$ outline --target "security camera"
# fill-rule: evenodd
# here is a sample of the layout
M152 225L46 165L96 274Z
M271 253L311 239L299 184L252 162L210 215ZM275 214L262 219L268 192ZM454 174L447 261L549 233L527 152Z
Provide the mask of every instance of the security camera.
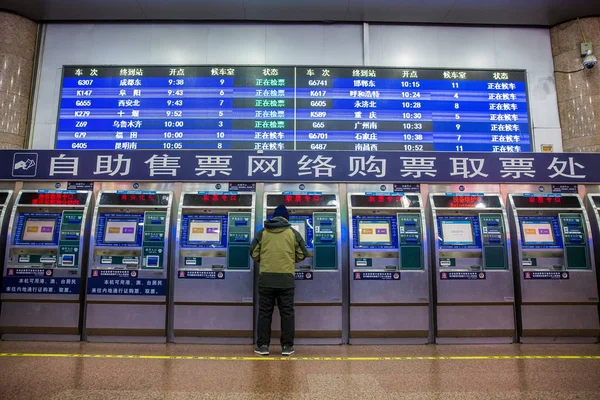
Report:
M592 69L597 63L597 58L593 55L591 50L587 50L585 57L583 59L583 64L586 69Z

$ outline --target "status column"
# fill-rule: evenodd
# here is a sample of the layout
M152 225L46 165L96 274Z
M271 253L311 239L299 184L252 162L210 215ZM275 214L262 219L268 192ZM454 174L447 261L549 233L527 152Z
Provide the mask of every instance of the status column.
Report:
M37 24L31 20L9 13L0 12L0 149L21 149L27 146L25 140L29 126L29 111L31 83L34 72L34 60L37 36Z

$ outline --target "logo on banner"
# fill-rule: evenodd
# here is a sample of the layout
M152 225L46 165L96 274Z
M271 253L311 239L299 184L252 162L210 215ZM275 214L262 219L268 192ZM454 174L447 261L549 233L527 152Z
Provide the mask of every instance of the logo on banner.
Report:
M91 276L98 277L98 271L96 270L94 270L92 274L93 275Z
M131 277L136 277L137 276L137 272L136 271L132 271L131 273Z
M15 153L13 157L13 161L12 174L13 177L35 177L37 174L38 157L38 153Z
M179 273L179 277L182 278L186 277L185 276L185 272L184 271L180 271Z
M442 279L447 279L448 277L447 273L443 272L442 271L441 278Z
M14 275L14 270L12 269L8 269L7 275L12 276L10 275Z
M399 273L394 273L393 275L393 279L396 280L400 279L400 277Z
M359 273L355 273L355 279L359 280L360 278L361 280L361 274Z
M485 273L481 272L478 274L479 279L485 279Z
M220 279L222 279L224 276L223 272L218 272L217 274L217 278Z
M567 272L563 272L561 275L563 279L568 279L569 277L568 273Z
M306 279L310 279L312 278L312 274L308 272L305 274Z
M52 276L52 270L46 270L45 273L46 276Z

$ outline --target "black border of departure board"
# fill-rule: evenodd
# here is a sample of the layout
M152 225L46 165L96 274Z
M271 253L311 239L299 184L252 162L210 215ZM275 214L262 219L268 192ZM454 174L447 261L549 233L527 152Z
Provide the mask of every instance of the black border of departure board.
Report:
M481 68L425 67L421 66L417 67L397 66L393 67L387 66L361 65L327 65L297 64L286 65L240 64L216 63L214 64L101 64L68 64L62 66L61 71L60 90L59 88L56 115L56 126L53 150L57 150L57 145L64 77L64 72L66 68L89 68L93 67L98 68L121 68L125 66L135 68L162 67L166 68L185 67L216 67L223 68L227 67L242 68L248 67L269 68L336 68L359 69L402 70L437 70L441 71L446 70L474 72L482 71L486 72L490 71L507 72L522 72L524 75L525 91L527 106L530 152L535 152L535 147L531 108L529 92L529 77L527 69L501 68ZM216 149L216 154L240 151L249 151L241 149L236 150L234 149L220 150ZM301 151L314 152L318 152L318 150L281 150L288 152L297 152ZM453 152L431 150L431 152L442 153L451 153ZM348 150L329 150L339 152L353 152ZM199 149L187 149L182 151L193 151ZM107 149L99 151L114 151L114 149ZM88 149L67 149L85 151ZM122 150L125 151L137 151L135 150ZM492 152L482 152L485 153L494 153ZM400 153L403 151L395 151Z

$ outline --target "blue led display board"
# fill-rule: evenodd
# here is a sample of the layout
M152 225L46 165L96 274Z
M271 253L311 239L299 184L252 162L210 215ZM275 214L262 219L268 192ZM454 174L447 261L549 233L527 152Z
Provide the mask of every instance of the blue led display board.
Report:
M530 122L525 71L499 70L414 69L351 67L178 66L64 66L56 139L56 149L122 150L143 149L278 150L326 151L341 150L369 153L380 151L531 152Z

